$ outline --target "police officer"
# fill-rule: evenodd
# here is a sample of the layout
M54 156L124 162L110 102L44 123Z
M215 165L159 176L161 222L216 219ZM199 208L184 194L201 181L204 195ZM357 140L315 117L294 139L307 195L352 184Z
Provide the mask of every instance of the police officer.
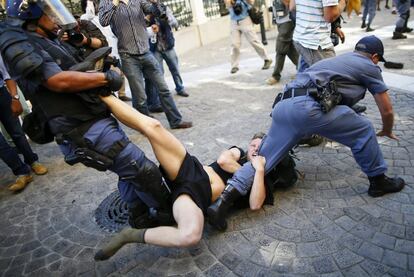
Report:
M396 26L393 35L392 39L394 40L401 39L405 39L408 37L402 33L408 33L412 32L413 29L407 26L410 15L410 6L411 4L409 0L397 0L397 9L399 17L398 18L396 22Z
M272 113L272 124L259 149L259 155L264 156L266 160L265 172L267 172L306 134L318 134L350 147L355 159L363 171L368 177L370 185L367 193L374 198L385 194L402 190L405 184L404 180L400 178L390 178L385 175L387 167L375 136L386 136L392 139L398 139L392 131L394 120L392 105L378 65L379 61L385 62L383 57L384 49L382 42L375 36L369 36L361 39L357 44L354 52L341 55L333 58L321 60L310 67L307 71L297 74L297 78L286 86L283 93L279 94ZM221 220L225 217L227 208L230 202L247 193L253 183L254 169L250 163L245 163L227 183L227 187L219 199L209 207L208 213ZM367 119L349 108L365 96L366 90L370 91L374 98L380 111L383 124L382 130L376 134L373 126ZM342 97L341 105L332 106L330 111L321 109L327 107L327 99L334 103L339 100L338 95ZM319 100L315 94L329 96ZM336 90L331 82L336 82Z
M118 186L121 196L130 206L130 225L137 227L136 223L142 221L140 217L147 213L148 207L159 209L163 202L168 197L158 167L146 157L142 150L129 141L127 137L115 119L111 117L107 108L100 100L98 94L105 94L118 90L122 83L122 78L118 72L111 70L104 72L87 73L69 70L77 62L62 46L57 38L56 31L59 25L67 30L76 26L76 20L59 0L44 2L40 1L9 1L7 9L9 17L14 18L9 25L0 25L0 41L9 43L2 43L2 51L11 74L19 78L18 82L24 91L30 93L29 98L33 105L33 113L40 119L45 118L46 124L44 128L51 132L58 142L67 162L71 164L79 162L102 171L108 169L118 174L119 178ZM24 21L22 25L26 32L22 32L21 28L16 27L16 18Z

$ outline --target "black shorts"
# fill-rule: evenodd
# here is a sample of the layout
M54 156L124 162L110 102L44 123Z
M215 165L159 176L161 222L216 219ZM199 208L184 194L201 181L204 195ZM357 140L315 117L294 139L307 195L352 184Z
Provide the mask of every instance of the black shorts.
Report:
M161 166L160 167L161 171L165 178L167 183L172 191L172 204L180 195L185 194L189 195L198 207L206 214L207 209L211 204L212 193L209 176L204 169L202 165L197 158L186 153L186 155L178 173L177 178L173 181L169 180L164 176L166 176L165 172Z

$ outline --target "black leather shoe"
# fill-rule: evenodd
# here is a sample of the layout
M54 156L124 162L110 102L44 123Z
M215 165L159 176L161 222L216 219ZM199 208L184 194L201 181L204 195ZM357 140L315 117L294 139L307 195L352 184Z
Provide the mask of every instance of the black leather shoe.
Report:
M181 92L177 92L177 95L184 97L188 97L190 95L184 91L179 91Z
M385 175L386 174L382 174L377 176L371 177L369 177L370 186L368 190L368 194L372 197L379 197L384 195L388 193L392 193L401 191L404 187L406 183L403 179L398 177L394 178L390 178Z
M191 128L192 126L192 122L188 121L189 122L185 121L180 122L178 125L171 127L171 129L180 129Z
M355 104L355 105L351 107L355 112L359 114L365 112L367 108L366 106Z
M268 59L264 61L264 66L263 64L262 70L264 70L269 69L271 64L272 64L273 61L270 59Z
M407 39L407 36L400 32L393 32L393 36L392 38L393 40L402 39Z
M237 73L236 72L240 69L238 67L233 67L231 70L231 74Z
M365 22L362 22L361 26L361 30L362 29L366 28L366 26Z
M236 199L242 196L239 191L235 188L233 186L227 185L222 193L219 197L213 204L209 206L207 210L208 222L216 229L220 231L225 231L227 228L227 223L226 218L228 210L232 205Z
M411 33L413 30L413 28L405 27L404 27L402 31L402 33Z
M372 28L368 25L366 29L366 32L371 32L376 30Z

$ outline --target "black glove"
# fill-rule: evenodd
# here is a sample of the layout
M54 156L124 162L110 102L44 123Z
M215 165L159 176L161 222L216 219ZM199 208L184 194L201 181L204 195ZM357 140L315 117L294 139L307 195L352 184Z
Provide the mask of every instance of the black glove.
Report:
M105 72L104 71L105 76L105 80L109 81L108 82L107 87L112 91L118 91L121 87L123 83L123 78L120 74L113 70L109 70Z

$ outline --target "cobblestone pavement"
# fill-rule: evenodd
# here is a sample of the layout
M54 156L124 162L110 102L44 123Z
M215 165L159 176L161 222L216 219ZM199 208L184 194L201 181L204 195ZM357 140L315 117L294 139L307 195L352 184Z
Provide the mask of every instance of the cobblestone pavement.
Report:
M258 212L239 211L232 214L227 232L218 233L206 225L202 241L196 246L189 249L169 249L145 245L128 245L111 260L97 263L93 262L93 253L111 236L96 225L93 214L100 202L116 188L116 174L98 172L80 165L71 167L65 164L56 145L34 145L34 149L49 168L49 175L39 176L21 193L11 194L6 191L7 184L13 181L13 176L3 163L0 167L0 276L7 276L179 276L277 276L281 275L332 276L414 276L414 110L414 88L392 89L390 93L394 105L396 117L395 132L399 137L399 142L380 137L381 148L389 166L389 174L403 176L408 184L401 192L374 199L367 195L368 181L358 168L348 148L329 141L315 148L298 147L298 168L305 176L293 188L275 192L275 206L266 206ZM175 130L171 131L186 145L187 149L204 163L212 162L223 149L235 144L245 147L252 134L260 130L266 130L270 123L269 112L276 91L281 85L274 87L266 86L263 81L270 75L270 71L242 71L234 75L223 73L220 79L202 82L201 70L197 80L187 79L190 98L175 98L185 117L193 119L195 126L188 130ZM368 94L363 103L369 107L366 115L378 130L381 126L381 119L372 97ZM154 159L148 143L140 134L127 129L130 139L142 148L150 158ZM413 61L414 51L407 51L393 57L406 61ZM193 52L181 59L188 65L195 59ZM283 79L289 80L294 72L288 65ZM389 40L386 49L397 49L399 43ZM408 67L400 73L413 76L409 70L414 67L407 62ZM413 44L412 35L404 44L408 50ZM184 67L184 76L191 76L191 66ZM165 116L156 114L158 118L166 125ZM213 57L208 65L215 65ZM226 42L217 43L225 48ZM199 55L203 54L204 48L198 51ZM199 60L209 60L204 56Z

